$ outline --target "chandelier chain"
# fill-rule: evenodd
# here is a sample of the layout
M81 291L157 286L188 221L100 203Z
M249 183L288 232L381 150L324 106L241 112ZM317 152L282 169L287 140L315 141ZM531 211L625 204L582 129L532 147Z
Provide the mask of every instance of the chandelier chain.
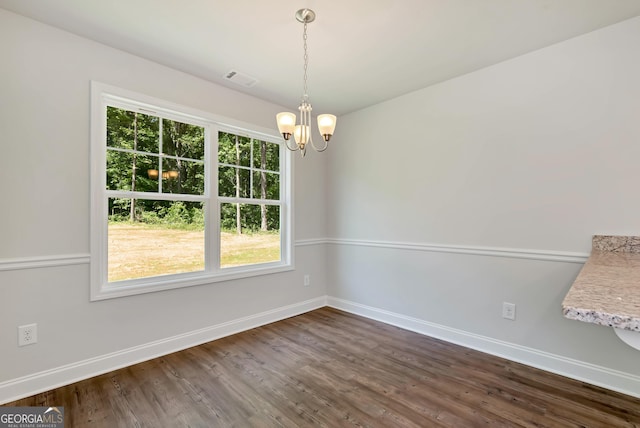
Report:
M307 101L308 99L307 72L308 66L308 59L307 36L307 22L304 22L303 38L304 54L304 73L303 77L304 87L304 100Z

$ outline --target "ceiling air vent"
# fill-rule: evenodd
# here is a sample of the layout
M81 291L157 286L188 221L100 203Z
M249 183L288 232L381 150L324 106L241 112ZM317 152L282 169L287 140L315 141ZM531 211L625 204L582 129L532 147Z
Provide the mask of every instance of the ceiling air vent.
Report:
M258 80L252 77L234 70L232 70L224 74L224 79L230 81L234 83L248 88L252 87L258 83Z

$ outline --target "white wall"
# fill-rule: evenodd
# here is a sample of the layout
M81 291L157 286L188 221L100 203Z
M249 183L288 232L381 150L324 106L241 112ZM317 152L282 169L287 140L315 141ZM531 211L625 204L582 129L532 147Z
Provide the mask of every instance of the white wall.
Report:
M323 245L300 245L296 247L296 271L91 303L89 299L89 131L90 81L95 80L261 127L275 128L275 115L280 107L87 40L0 9L0 179L2 194L0 217L0 403L28 391L28 387L43 389L52 378L40 373L153 342L200 330L199 341L209 334L201 330L265 312L276 318L297 311L324 299L325 251ZM295 157L295 237L299 242L326 237L326 221L322 210L325 194L324 174L326 158L309 154L304 163ZM17 348L17 325L38 323L38 344ZM69 266L55 260L68 255L80 261ZM65 382L64 376L83 376L86 372L71 370L55 379ZM303 288L302 279L305 273L312 274L312 286ZM51 260L63 266L42 267ZM31 383L23 388L25 375ZM40 267L22 269L32 263ZM144 358L144 349L135 358Z
M337 240L328 246L297 245L295 272L90 303L87 256L89 249L89 80L96 80L260 126L274 128L273 117L282 108L0 10L0 179L3 197L0 221L0 402L106 367L115 361L123 365L178 344L183 345L234 329L321 304L327 282L333 304L371 316L427 326L426 331L481 348L489 343L515 360L548 355L568 372L573 365L598 369L584 372L596 383L607 384L609 377L630 378L628 386L612 385L640 396L639 354L619 341L609 329L563 319L559 305L579 270L581 255L589 252L592 233L637 234L640 199L635 197L640 130L636 117L640 112L640 52L640 21L636 19L342 117L330 151L295 161L295 235L300 244L329 236ZM18 349L16 326L38 322L39 343ZM500 319L500 304L505 300L519 305L516 322ZM77 255L78 264L42 267L48 260ZM496 247L525 258L487 256ZM312 274L312 287L301 287L304 273ZM448 246L462 246L461 253L448 253ZM34 262L39 267L10 269Z
M525 346L530 358L545 357L550 369L562 371L553 361L591 367L606 375L590 381L607 385L607 376L632 379L627 386L612 386L640 396L640 354L617 339L611 329L563 319L560 304L582 265L577 262L589 253L592 234L640 235L640 167L640 18L636 18L341 117L338 142L329 153L328 176L329 236L336 240L328 252L330 270L328 294L342 300L342 306L354 308L398 320L405 317L459 336L461 343L481 336L488 350L494 345L506 356ZM517 303L517 321L501 319L502 301ZM485 256L494 249L506 249L506 258Z

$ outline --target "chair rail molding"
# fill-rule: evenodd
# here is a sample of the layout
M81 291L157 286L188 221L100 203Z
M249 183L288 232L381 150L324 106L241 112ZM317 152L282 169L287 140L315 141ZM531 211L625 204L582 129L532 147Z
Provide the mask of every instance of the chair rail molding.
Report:
M90 254L86 253L80 253L78 254L70 254L42 256L15 258L0 259L0 271L6 271L32 269L43 268L56 267L74 265L86 264L90 263Z
M589 253L549 250L527 249L484 246L460 245L453 245L434 243L416 243L406 242L384 241L349 239L327 238L325 243L335 245L341 245L405 250L429 252L450 253L496 257L524 259L583 264L589 258Z

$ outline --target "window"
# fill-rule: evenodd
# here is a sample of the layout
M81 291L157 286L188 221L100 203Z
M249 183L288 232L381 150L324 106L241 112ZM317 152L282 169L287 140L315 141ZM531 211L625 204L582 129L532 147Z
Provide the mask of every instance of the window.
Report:
M280 261L280 213L282 205L280 187L280 144L220 131L218 138L218 190L220 205L221 246L220 251L220 264L222 268L258 263Z
M292 269L290 221L290 187L288 174L290 157L277 137L263 132L245 130L246 126L231 124L210 115L93 82L92 91L92 221L91 299L95 300L199 284Z

